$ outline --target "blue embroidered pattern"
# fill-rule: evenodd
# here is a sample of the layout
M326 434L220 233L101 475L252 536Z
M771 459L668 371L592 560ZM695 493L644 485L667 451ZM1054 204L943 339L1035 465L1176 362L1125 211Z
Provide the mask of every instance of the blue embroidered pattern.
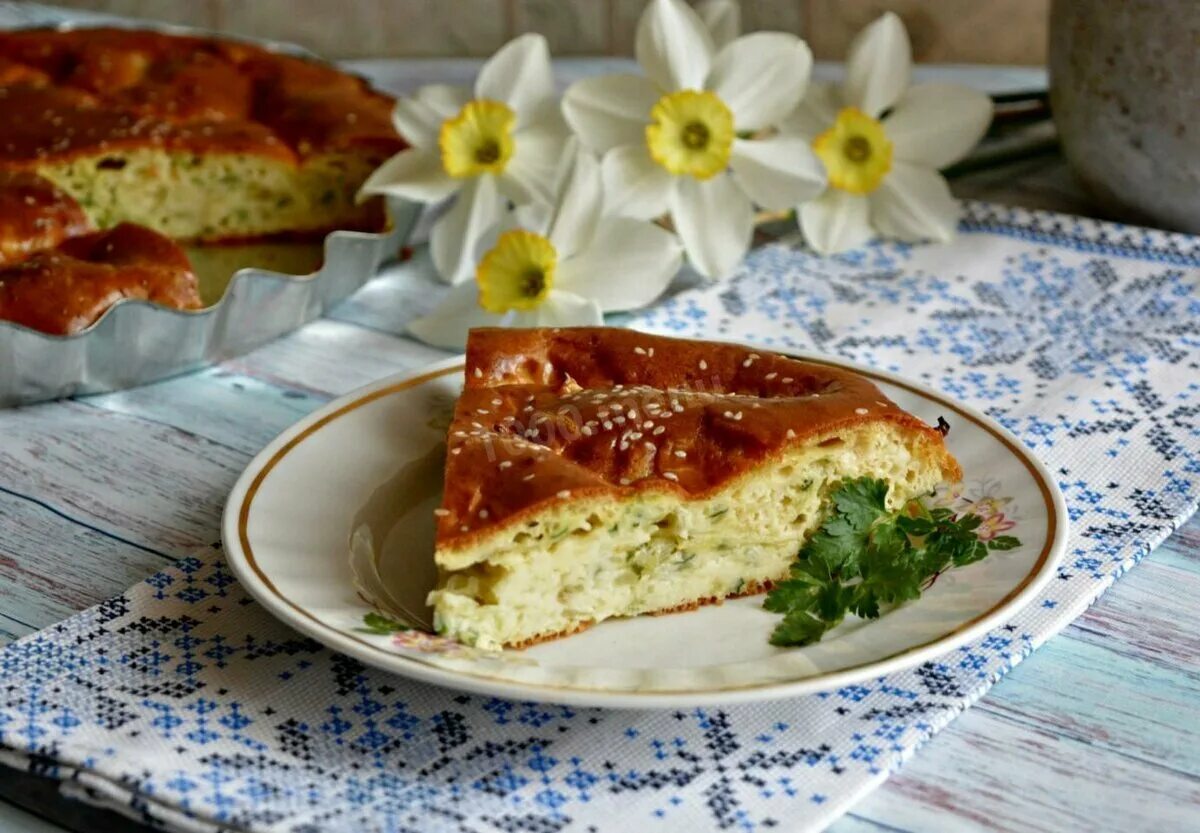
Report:
M1194 238L971 203L958 241L942 247L877 244L827 260L780 242L766 246L729 283L682 293L635 319L635 326L660 332L724 337L822 351L903 373L986 409L1030 446L1056 471L1074 523L1064 566L1042 598L1005 626L970 645L905 673L787 702L721 709L626 713L509 702L434 688L372 671L284 628L245 597L215 550L184 560L127 593L0 651L0 760L62 779L95 801L174 827L213 830L226 826L293 831L355 830L438 831L762 830L823 826L1094 599L1195 509L1200 485L1200 244Z

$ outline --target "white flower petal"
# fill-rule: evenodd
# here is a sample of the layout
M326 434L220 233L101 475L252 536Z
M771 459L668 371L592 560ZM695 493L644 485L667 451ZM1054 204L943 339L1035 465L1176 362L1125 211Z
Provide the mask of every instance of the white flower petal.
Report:
M673 177L650 157L646 144L642 144L619 147L606 153L601 163L604 188L604 213L630 216L639 219L653 219L666 213Z
M415 95L398 98L393 113L393 123L398 133L414 147L437 150L440 127L444 121L455 116L470 99L470 90L462 87L441 84L422 86Z
M738 37L741 32L741 12L739 4L734 0L701 0L694 8L703 21L713 40L715 49L719 49Z
M555 327L594 326L603 325L603 316L600 308L594 301L566 291L552 289L542 303L534 310L514 316L513 326Z
M857 247L871 239L873 234L869 219L869 205L866 197L831 188L818 199L803 204L797 208L799 224L806 240L813 249L822 254L832 254Z
M451 288L441 303L428 315L409 322L407 330L424 343L444 349L460 351L464 349L469 330L475 327L498 326L501 322L502 316L485 311L478 303L478 285L473 281L468 281Z
M416 94L416 98L431 109L443 120L456 116L471 99L472 95L470 88L446 84L433 84L421 87Z
M753 209L750 201L728 174L720 174L708 180L698 180L691 177L680 177L671 192L670 203L671 215L691 265L704 276L719 279L731 275L747 252L752 238L754 222Z
M437 149L438 138L443 118L427 104L415 97L402 97L397 100L393 110L392 119L395 129L411 147L423 149Z
M374 171L362 185L359 192L360 199L368 195L385 194L421 203L436 203L451 195L459 188L460 182L449 176L443 169L440 154L437 150L412 148L395 155Z
M561 259L569 258L585 248L592 239L602 207L603 195L600 165L593 155L580 147L577 141L571 140L556 178L553 217L548 236Z
M474 273L476 244L485 232L500 221L504 212L502 199L493 176L483 175L470 180L461 190L452 205L433 225L430 244L433 262L444 282L456 284L470 279Z
M514 153L500 178L500 184L504 194L518 204L534 200L546 200L550 198L554 177L567 137L563 132L535 125L513 133Z
M532 202L517 206L507 214L511 219L510 228L522 228L546 236L549 230L553 217L553 208L545 202Z
M928 169L901 162L894 162L893 166L877 190L869 196L871 222L881 234L906 241L929 240L944 242L953 238L960 212L960 205L952 196L946 181L940 174Z
M738 183L756 205L767 210L782 210L814 198L825 189L827 179L824 167L813 151L808 141L800 137L779 134L762 140L735 140L730 161L730 165Z
M884 122L885 132L893 143L895 158L934 169L943 168L964 157L984 135L992 118L993 107L991 99L985 93L960 85L941 83L932 83L913 86L902 97Z
M643 76L624 74L614 74L580 80L569 87L563 97L562 110L567 122L586 147L601 154L621 145L645 143L646 139L645 131L651 110L662 94L652 82Z
M848 48L846 77L843 83L843 100L848 105L857 107L872 117L877 117L899 99L910 83L912 52L907 32L900 18L892 12L886 12L858 33Z
M841 108L840 94L835 84L827 82L811 82L808 87L799 105L780 125L780 131L787 134L800 136L810 141L820 134L832 127Z
M723 48L715 57L706 84L732 111L737 131L754 130L776 125L795 109L803 96L812 65L812 57L808 46L796 36L780 32L758 32L736 39Z
M513 39L498 50L481 68L475 84L475 98L504 102L516 113L518 127L526 123L554 100L554 83L548 47L545 39L541 34L529 33Z
M638 62L647 76L663 90L701 89L710 69L714 50L712 38L700 17L682 0L651 0L640 18L635 39L635 51Z
M610 217L600 220L589 246L574 257L560 262L555 283L564 290L593 299L605 312L632 309L647 305L661 295L682 264L682 248L676 236L652 223L619 217Z

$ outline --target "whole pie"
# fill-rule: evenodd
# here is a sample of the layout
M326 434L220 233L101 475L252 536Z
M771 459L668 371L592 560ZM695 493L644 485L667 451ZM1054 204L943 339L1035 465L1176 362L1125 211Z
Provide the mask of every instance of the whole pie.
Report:
M826 494L842 479L866 476L885 479L894 507L962 474L939 431L896 406L868 379L842 369L730 344L679 340L612 328L480 329L472 331L467 348L465 385L449 430L444 496L437 514L436 558L440 580L430 599L438 632L478 647L521 646L575 632L607 618L681 610L763 590L786 576L802 541L827 515Z
M55 333L77 332L105 311L104 298L138 297L188 309L200 303L175 265L183 250L165 261L157 279L117 262L97 260L86 241L70 245L72 238L137 226L145 233L122 231L120 243L128 254L142 245L141 262L155 257L169 242L227 242L268 237L317 238L334 229L380 230L387 224L382 201L355 202L361 182L383 161L405 146L391 124L392 99L371 89L363 80L320 62L284 55L239 41L112 28L59 31L42 29L0 32L0 230L0 316ZM29 257L37 262L13 273ZM103 286L83 286L95 277Z

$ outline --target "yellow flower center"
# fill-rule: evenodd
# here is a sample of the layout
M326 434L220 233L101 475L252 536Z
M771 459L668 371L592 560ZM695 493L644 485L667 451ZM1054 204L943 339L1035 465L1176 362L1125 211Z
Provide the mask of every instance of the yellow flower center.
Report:
M735 135L732 113L722 100L712 92L685 90L663 96L650 111L651 122L646 128L646 138L650 154L655 161L673 175L689 175L699 179L707 179L721 172L727 167Z
M479 304L487 311L500 314L515 310L527 311L537 308L547 297L552 287L557 263L557 251L548 239L535 233L520 229L502 233L495 246L487 252L477 267L476 278L479 288Z
M880 122L856 108L848 107L840 111L833 126L813 140L814 151L825 165L831 186L856 194L867 194L877 188L891 167L893 146Z
M489 100L472 100L466 104L456 116L443 122L439 136L439 145L444 169L451 177L462 178L472 177L487 173L498 174L503 172L514 151L512 131L515 120L515 113L505 104Z

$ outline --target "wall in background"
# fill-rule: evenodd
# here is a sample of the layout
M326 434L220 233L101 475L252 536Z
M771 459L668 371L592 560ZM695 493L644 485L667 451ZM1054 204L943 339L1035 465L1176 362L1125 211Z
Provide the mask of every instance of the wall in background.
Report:
M486 55L517 33L534 30L547 35L555 54L631 54L635 23L647 0L57 0L60 5L148 18L298 43L330 58ZM910 31L917 61L1044 64L1048 0L742 0L744 28L789 30L806 37L818 58L841 59L854 32L888 8L900 14Z

